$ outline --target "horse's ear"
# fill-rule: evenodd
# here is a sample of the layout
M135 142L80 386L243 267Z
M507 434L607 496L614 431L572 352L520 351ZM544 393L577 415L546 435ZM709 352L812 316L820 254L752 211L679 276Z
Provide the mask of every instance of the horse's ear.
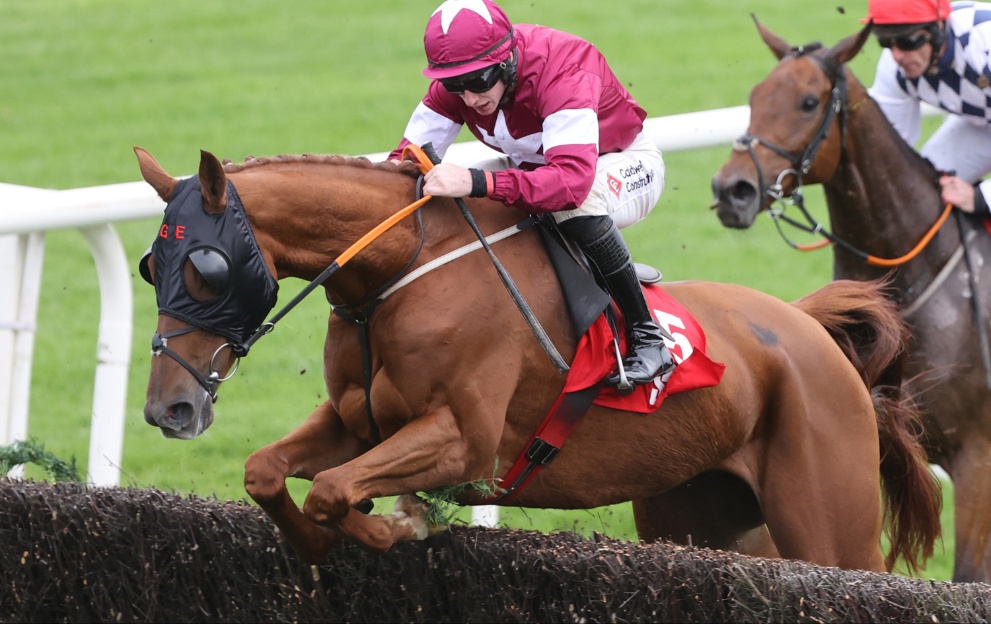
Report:
M751 16L757 27L760 35L765 44L770 48L779 61L791 50L791 46L787 42L764 26L758 20L752 12Z
M226 177L221 162L210 152L201 149L201 160L199 168L199 177L204 203L204 208L209 212L222 212L226 207Z
M134 146L133 148L138 160L141 173L144 179L157 193L168 204L178 181L172 177L164 170L150 153L144 149L138 146Z
M847 37L835 45L830 51L828 57L832 59L839 65L845 64L855 57L869 37L872 29L872 21L859 32Z

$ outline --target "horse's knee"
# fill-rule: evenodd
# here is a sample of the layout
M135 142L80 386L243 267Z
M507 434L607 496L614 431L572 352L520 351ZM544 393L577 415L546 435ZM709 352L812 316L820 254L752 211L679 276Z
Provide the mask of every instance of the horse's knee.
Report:
M304 514L314 523L324 526L335 524L347 516L353 505L361 502L362 497L355 497L353 503L350 490L344 479L336 478L332 471L326 471L315 476L313 480L313 485L304 502L303 509Z
M285 462L279 460L264 448L251 454L246 461L244 481L245 489L251 498L260 505L281 499L284 490L288 467Z

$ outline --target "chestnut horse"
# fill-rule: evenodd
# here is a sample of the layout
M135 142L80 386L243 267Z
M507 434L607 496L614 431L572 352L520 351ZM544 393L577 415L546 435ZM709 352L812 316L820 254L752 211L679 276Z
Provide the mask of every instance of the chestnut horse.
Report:
M376 227L416 200L417 167L334 156L286 156L226 165L202 151L198 176L181 181L169 176L146 150L135 148L143 177L169 205L154 251L143 272L155 285L160 309L144 417L169 438L193 439L212 423L216 384L227 377L274 302L272 284L289 276L321 283L335 312L345 309L359 324L331 313L324 350L327 399L294 432L250 455L245 468L246 491L274 521L303 560L320 563L344 536L378 552L430 533L419 492L456 491L459 504L481 504L486 496L464 484L491 482L504 476L561 392L565 378L544 353L484 253L469 253L426 273L383 299L381 287L475 240L454 200L434 199L385 230ZM879 380L903 347L904 330L879 284L835 283L791 304L738 285L685 281L664 288L694 315L706 333L708 356L726 366L720 384L669 396L657 412L644 414L592 406L554 460L508 503L520 507L580 509L636 500L640 535L724 548L767 551L832 567L888 570L897 556L913 567L930 556L939 528L939 489L912 431L914 411L880 393ZM562 290L534 227L492 245L562 357L571 363L578 340L562 300ZM490 200L467 200L485 236L511 228L528 215ZM206 222L225 224L219 235L231 248L181 244ZM296 506L285 485L289 477L313 481L302 508ZM368 514L371 498L399 495L393 514ZM884 528L892 545L886 559L878 543ZM355 253L354 245L380 229L382 234ZM382 299L373 314L364 304Z
M985 359L987 310L980 305L991 301L991 283L981 261L971 262L970 254L991 258L991 242L978 221L961 213L944 222L949 212L941 200L937 171L898 135L867 91L846 65L859 52L869 35L869 26L841 41L831 49L815 43L796 49L758 23L759 34L780 62L750 94L751 117L749 129L712 181L715 206L725 227L748 228L761 210L771 207L776 197L792 195L802 184L822 183L831 225L835 279L873 280L889 275L892 296L899 305L911 335L903 388L918 401L923 420L924 440L931 461L944 468L953 481L955 504L955 581L991 581L991 388Z

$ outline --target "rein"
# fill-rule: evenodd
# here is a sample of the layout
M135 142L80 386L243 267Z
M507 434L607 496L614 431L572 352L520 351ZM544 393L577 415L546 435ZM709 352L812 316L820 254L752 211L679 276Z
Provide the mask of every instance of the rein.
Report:
M404 218L421 207L430 200L433 196L423 196L392 215L363 236L346 250L275 315L261 326L244 344L237 354L239 358L247 354L249 349L258 339L272 331L276 323L280 320L316 288L322 284L345 265L353 257L377 238ZM421 246L422 244L422 224L421 226Z
M787 245L799 251L812 251L833 244L837 245L869 265L883 267L896 267L906 263L913 259L922 251L941 228L952 211L952 204L947 204L941 214L930 228L910 251L903 255L896 258L886 259L871 255L857 248L832 234L819 222L814 219L805 207L800 189L796 189L792 194L793 203L802 213L810 225L805 225L794 220L783 214L783 209L771 211L770 214L780 235ZM824 237L819 242L803 245L797 244L788 239L781 227L779 221L783 221L796 228L814 234L820 234ZM777 202L783 199L779 196L771 195Z
M802 191L802 178L808 172L822 143L826 138L834 119L839 116L842 147L845 151L845 120L847 93L845 70L841 66L837 71L837 76L826 111L815 135L802 154L797 156L791 152L759 137L748 133L733 142L733 151L747 151L757 171L759 197L770 196L772 206L768 211L781 237L788 246L800 251L812 251L835 243L870 266L896 267L913 259L924 249L946 221L952 209L952 205L947 204L943 212L934 224L909 252L897 258L889 259L877 257L859 249L832 234L819 222L815 220L806 208ZM765 188L763 184L763 173L755 151L756 145L762 145L788 160L792 167L781 172L774 184ZM784 214L784 194L782 182L787 175L795 175L796 183L791 195L791 204L796 206L805 218L807 225L790 218ZM786 235L780 225L781 221L810 234L820 234L823 238L817 242L803 245L792 242ZM798 47L792 49L796 56L802 56L813 48ZM829 70L820 59L814 56L808 56L820 63L828 76ZM781 204L781 208L775 209L774 204Z

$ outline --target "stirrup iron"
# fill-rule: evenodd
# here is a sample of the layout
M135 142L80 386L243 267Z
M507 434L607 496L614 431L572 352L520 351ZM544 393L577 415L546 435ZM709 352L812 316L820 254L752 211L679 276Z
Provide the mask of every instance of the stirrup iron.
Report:
M617 392L621 395L627 395L633 392L635 385L628 380L623 362L623 356L621 351L620 351L618 339L614 338L613 343L618 366L619 382L614 386Z

